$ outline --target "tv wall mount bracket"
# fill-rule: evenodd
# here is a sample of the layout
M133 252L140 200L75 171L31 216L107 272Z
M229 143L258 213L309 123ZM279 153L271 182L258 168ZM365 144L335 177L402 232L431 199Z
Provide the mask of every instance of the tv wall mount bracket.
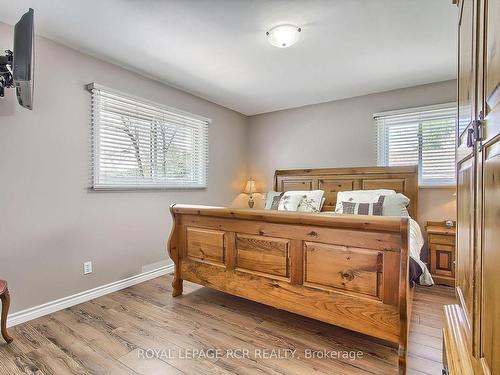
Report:
M14 84L12 72L13 58L13 52L10 50L5 50L5 55L0 56L0 97L4 97L4 92L5 88L13 88Z

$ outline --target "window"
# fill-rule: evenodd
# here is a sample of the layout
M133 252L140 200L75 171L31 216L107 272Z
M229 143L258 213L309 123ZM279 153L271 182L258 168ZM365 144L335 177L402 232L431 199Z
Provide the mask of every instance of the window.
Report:
M378 156L378 165L384 166L419 165L419 186L428 186L453 185L455 181L455 150L456 106L455 102L447 104L374 114L378 132L377 140Z
M203 188L207 186L208 152L208 128L209 120L201 117L118 92L93 83L89 87L92 94L92 121L93 143L92 153L93 189L174 188Z

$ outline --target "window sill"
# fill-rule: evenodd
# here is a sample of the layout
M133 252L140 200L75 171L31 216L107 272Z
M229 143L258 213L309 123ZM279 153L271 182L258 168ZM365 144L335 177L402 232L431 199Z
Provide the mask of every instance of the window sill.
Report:
M89 187L88 190L96 192L105 192L107 191L112 192L141 191L183 191L202 190L206 190L209 188L206 186L174 186L170 187L162 186L100 186L96 187Z
M419 185L418 188L421 189L456 189L456 185L455 184L451 184L449 185Z

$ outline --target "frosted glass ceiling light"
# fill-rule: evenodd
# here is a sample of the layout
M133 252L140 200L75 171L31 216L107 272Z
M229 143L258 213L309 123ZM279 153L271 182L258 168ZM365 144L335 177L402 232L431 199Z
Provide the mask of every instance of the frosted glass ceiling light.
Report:
M273 27L268 31L266 33L269 43L277 47L282 48L286 48L296 43L299 39L301 31L301 28L297 26L289 24L284 24Z

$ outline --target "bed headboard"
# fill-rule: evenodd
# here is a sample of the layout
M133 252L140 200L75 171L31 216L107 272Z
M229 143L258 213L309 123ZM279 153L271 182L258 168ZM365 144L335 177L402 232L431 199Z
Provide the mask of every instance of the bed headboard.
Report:
M408 209L411 217L417 220L418 195L418 175L417 166L402 166L398 167L361 167L339 168L308 169L286 170L276 170L274 180L274 191L313 190L319 189L325 191L325 203L323 207L323 211L334 211L335 209L337 192L341 191L360 190L383 189L391 189L403 194L411 200Z

